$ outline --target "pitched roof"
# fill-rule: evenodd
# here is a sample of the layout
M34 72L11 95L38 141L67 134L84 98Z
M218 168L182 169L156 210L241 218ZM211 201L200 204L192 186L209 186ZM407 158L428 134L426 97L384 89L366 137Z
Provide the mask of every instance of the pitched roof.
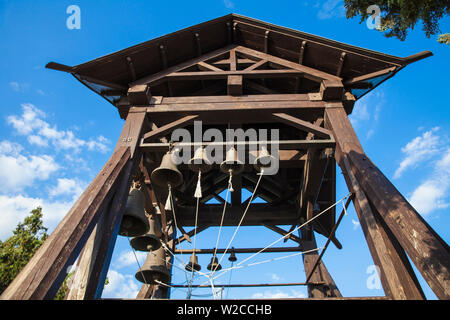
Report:
M310 67L342 78L346 88L358 98L366 93L410 63L432 55L428 50L405 58L398 57L357 47L332 40L235 14L231 14L174 32L119 51L72 67L50 62L46 67L72 73L76 78L115 105L121 96L125 96L129 85L135 81L199 56L233 44L268 53L274 56Z

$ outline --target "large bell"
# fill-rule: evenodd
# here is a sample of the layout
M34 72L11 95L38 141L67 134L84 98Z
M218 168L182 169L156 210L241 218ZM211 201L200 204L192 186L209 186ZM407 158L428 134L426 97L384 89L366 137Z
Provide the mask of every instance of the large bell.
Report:
M148 218L145 213L144 205L145 201L143 193L141 190L134 188L133 187L129 194L119 230L119 234L123 236L134 237L142 235L148 232L149 228Z
M177 187L183 183L183 175L178 169L172 158L172 152L167 152L163 157L160 166L154 170L151 174L151 180L156 184L160 186L167 187L168 184L172 187Z
M161 239L161 231L155 220L150 216L149 223L149 232L141 236L135 237L130 240L131 245L135 250L140 251L153 251L159 249L161 246L160 237Z
M211 161L208 159L207 154L205 148L201 147L197 148L194 154L194 157L189 161L188 165L191 170L197 173L199 172L203 173L209 171L211 168Z
M265 146L262 146L259 152L257 157L254 162L254 168L260 173L262 169L269 168L275 159L273 156L271 156L269 152Z
M233 246L230 252L230 255L228 259L230 262L234 262L238 260L237 259L234 249L234 248Z
M201 270L201 266L198 263L198 259L194 252L193 254L192 252L191 258L190 256L189 265L188 263L185 267L186 270L190 272L195 271L199 271Z
M214 256L211 260L210 264L208 264L207 268L210 272L212 270L214 271L218 271L222 269L222 266L220 265L216 256Z
M241 173L244 169L244 163L238 159L238 154L235 148L233 147L227 151L226 155L226 159L222 162L220 166L220 170L225 173L232 173L233 175Z
M170 279L170 272L166 265L165 255L164 248L159 249L154 251L149 252L146 260L143 266L139 269L135 275L137 280L146 284L158 284L157 280L158 281L163 283L168 284Z

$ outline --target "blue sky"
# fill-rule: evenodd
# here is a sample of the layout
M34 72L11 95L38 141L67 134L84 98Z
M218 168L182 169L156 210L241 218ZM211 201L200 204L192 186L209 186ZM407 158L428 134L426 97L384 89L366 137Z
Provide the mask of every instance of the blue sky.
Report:
M0 108L0 239L6 239L14 227L34 207L42 204L45 224L53 229L110 156L123 124L115 108L65 73L44 69L46 62L54 61L69 65L75 65L180 29L232 12L362 47L403 57L425 50L433 51L434 56L409 66L356 103L354 111L350 118L366 152L371 158L447 243L450 238L449 194L450 186L450 160L448 90L450 66L449 47L436 43L436 37L426 38L419 24L404 42L386 38L357 19L346 20L341 1L249 1L226 0L192 1L0 1L0 91L2 98ZM352 205L336 233L344 248L338 251L332 244L323 259L344 296L383 295L382 290L370 285L372 260ZM305 278L300 255L286 259L232 271L231 283L302 282ZM109 274L110 283L105 289L103 297L133 297L141 285L133 277L138 267L126 239L118 237ZM224 297L233 298L298 297L307 295L304 287L233 289L224 292ZM241 228L233 242L234 247L262 247L278 239L278 235L262 228ZM81 8L81 30L70 30L66 27L67 7L74 4ZM198 236L197 243L199 247L214 247L218 229L208 229ZM348 193L338 167L337 200ZM219 247L226 246L235 229L224 227ZM173 283L185 282L185 274L179 269L174 267ZM262 254L248 262L255 262L286 255ZM173 298L186 298L186 292L180 288L173 291ZM450 19L440 20L443 32L450 30ZM211 256L199 256L203 272ZM433 299L433 294L421 278L426 295ZM210 294L211 290L199 289L192 293L199 295ZM230 282L229 273L216 281ZM249 256L238 254L238 262ZM319 246L326 240L318 235ZM146 256L138 254L141 265ZM223 267L229 266L228 260L223 259ZM194 283L203 283L200 276ZM177 257L187 262L188 257Z

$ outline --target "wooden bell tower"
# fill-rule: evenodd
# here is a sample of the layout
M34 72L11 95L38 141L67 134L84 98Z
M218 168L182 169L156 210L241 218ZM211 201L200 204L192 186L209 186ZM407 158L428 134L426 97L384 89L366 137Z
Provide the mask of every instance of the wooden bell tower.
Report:
M161 242L174 254L179 254L178 244L212 226L264 226L295 242L298 246L267 248L264 252L302 252L309 297L344 299L321 258L324 252L318 253L315 238L316 231L328 238L327 244L343 247L334 234L343 216L335 213L336 163L341 169L350 193L344 206L353 203L374 262L380 268L380 279L387 299L425 299L409 258L439 299L450 299L450 248L397 190L365 153L348 118L356 100L394 75L409 64L432 55L429 51L401 58L356 47L237 15L232 13L73 67L51 62L46 67L70 73L78 80L114 105L125 122L118 142L110 159L35 255L2 295L0 299L51 299L66 276L67 268L78 260L76 272L67 299L100 299L131 183L139 183L145 195L145 209L161 226ZM168 189L155 186L150 177L166 152L180 144L170 138L174 129L184 128L192 133L194 121L201 121L204 128L215 128L223 133L227 129L278 129L279 139L268 144L277 144L278 174L258 178L251 163L245 163L245 170L233 177L233 190L226 216L222 216L223 198L218 194L228 188L228 176L219 170L218 164L201 177L202 195L198 207L193 197L197 176L184 164L178 166L184 177L182 186L173 189L174 211L164 210ZM154 283L143 285L137 298L168 298L167 286ZM253 191L260 181L256 194L267 202L253 204L243 220L248 203L240 201L243 188ZM235 248L234 253L257 253L262 248ZM213 249L197 248L183 253L211 254ZM167 267L173 265L173 258L167 254ZM196 148L195 143L182 142L185 147ZM243 145L247 150L252 142L244 140ZM207 204L213 197L221 204ZM216 253L224 253L226 249L216 247ZM288 232L279 225L291 225ZM195 227L187 233L184 227ZM326 213L316 216L327 207Z

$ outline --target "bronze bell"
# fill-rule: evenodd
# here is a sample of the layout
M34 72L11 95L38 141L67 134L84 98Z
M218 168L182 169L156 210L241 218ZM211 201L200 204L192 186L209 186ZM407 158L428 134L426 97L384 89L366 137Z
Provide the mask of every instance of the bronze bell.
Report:
M211 168L211 161L208 159L205 148L201 147L197 148L194 154L194 157L189 161L188 165L191 170L198 173L198 172L202 172L203 173L209 171Z
M193 254L192 252L191 258L190 256L189 265L188 263L185 267L186 270L190 272L195 271L199 271L201 270L201 266L198 263L198 259L194 252Z
M226 153L226 159L222 162L220 166L220 170L225 173L232 173L233 175L241 173L244 169L244 163L238 159L238 154L235 148L231 147Z
M145 262L141 268L136 272L135 276L137 280L146 284L158 284L157 280L158 281L163 283L168 284L170 279L170 272L166 265L165 252L162 247L157 250L149 252Z
M230 262L234 262L237 261L237 258L235 254L234 248L233 246L230 252L230 255L228 259Z
M149 228L148 218L145 213L144 205L145 201L143 193L141 190L134 188L133 187L129 194L119 230L119 234L123 236L134 237L142 235L148 232Z
M151 180L156 184L160 186L167 187L168 184L172 187L177 187L183 183L183 175L178 169L172 158L172 152L167 152L163 157L160 166L154 170L151 174Z
M220 265L216 256L214 256L211 260L210 264L207 267L207 268L209 271L213 270L214 271L218 271L222 269L222 266Z
M160 237L161 239L161 231L155 220L151 217L148 219L150 227L148 233L144 234L144 235L132 238L130 242L133 248L138 251L153 251L159 249L161 246Z
M255 160L254 163L254 167L259 173L262 169L270 167L272 162L276 159L272 156L271 156L269 152L265 146L262 146L260 151L259 151L258 156Z

